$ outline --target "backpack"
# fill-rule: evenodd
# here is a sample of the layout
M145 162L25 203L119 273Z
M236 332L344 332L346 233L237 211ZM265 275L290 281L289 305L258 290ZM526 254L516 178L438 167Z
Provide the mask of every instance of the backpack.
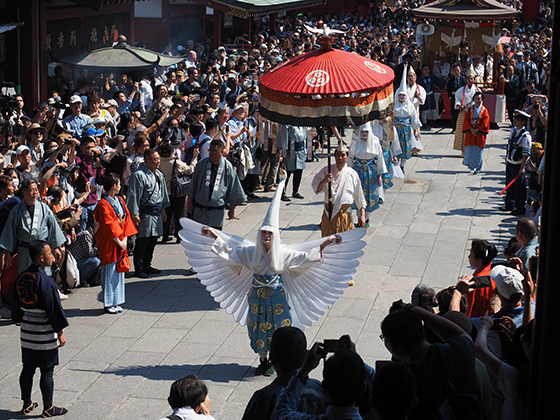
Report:
M484 420L486 419L481 401L477 396L470 394L456 392L454 385L448 380L443 377L440 381L440 387L443 391L446 397L436 414L436 420ZM442 346L440 348L442 359L444 363L445 370L449 377L455 378L455 370L453 366L453 358L450 347Z
M446 395L446 398L436 414L436 420L485 420L486 418L480 401L475 395L456 392L455 388L452 383L447 380L442 378L440 381L440 386Z

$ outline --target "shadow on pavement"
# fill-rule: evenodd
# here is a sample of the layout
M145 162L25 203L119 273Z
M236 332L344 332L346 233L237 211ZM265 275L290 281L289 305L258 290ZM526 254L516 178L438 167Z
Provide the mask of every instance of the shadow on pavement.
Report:
M200 379L224 383L241 380L252 367L249 365L241 365L237 363L218 363L220 364L188 365L155 365L119 367L115 367L102 372L97 371L105 375L110 374L121 376L137 376L146 378L152 380L176 380L190 374L194 374L200 377ZM96 370L70 369L78 371L94 371ZM187 354L184 359L188 359Z

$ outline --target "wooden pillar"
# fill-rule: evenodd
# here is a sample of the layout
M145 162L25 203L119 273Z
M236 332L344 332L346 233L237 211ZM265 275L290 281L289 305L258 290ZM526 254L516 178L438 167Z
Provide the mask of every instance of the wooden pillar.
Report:
M292 32L295 32L297 27L297 17L298 11L297 9L293 9L291 15L292 13Z
M213 31L213 46L216 48L220 46L221 44L221 34L222 22L223 14L222 12L215 9L214 8Z
M50 60L49 54L46 49L46 36L47 32L46 11L47 3L43 1L39 1L36 9L38 13L38 32L39 38L30 50L34 51L35 46L39 51L37 58L38 59L37 63L40 81L40 87L38 90L38 105L47 99L48 80L47 67Z
M79 53L85 53L87 48L88 40L89 37L85 38L88 34L86 32L85 21L85 17L82 16L80 19L80 26L79 31L80 35L81 43L79 47Z
M277 26L277 14L278 13L274 12L269 15L270 17L270 29L273 34L276 32Z
M135 40L135 18L134 3L136 2L131 2L130 5L129 10L130 30L128 34L122 34L127 37L127 41L129 45L134 46L136 41Z
M46 64L44 69L40 68L41 59L41 55L46 53L46 22L40 23L41 19L45 19L45 15L39 12L47 6L42 6L40 0L31 0L26 7L21 7L21 21L27 23L20 28L21 32L20 50L21 52L21 78L22 86L21 90L26 102L26 108L30 109L35 107L41 103L41 98L46 97L47 83L47 77ZM43 33L41 33L41 27L45 28Z
M247 40L251 42L252 44L252 28L253 18L249 16L245 21L245 32L247 35Z

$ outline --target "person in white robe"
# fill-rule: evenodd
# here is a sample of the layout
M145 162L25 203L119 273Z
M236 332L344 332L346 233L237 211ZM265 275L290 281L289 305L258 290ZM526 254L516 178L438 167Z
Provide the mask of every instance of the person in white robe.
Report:
M322 168L315 176L312 181L312 186L313 190L316 194L323 193L325 205L322 218L320 225L321 231L323 237L353 229L354 225L350 211L350 207L355 203L356 207L359 211L358 225L362 228L365 224L365 208L367 204L364 195L360 179L357 172L346 165L348 158L348 149L342 144L335 150L335 156L336 164L329 167ZM329 189L332 193L332 209L329 197Z
M255 243L200 224L188 219L182 219L183 229L180 234L185 251L202 284L206 286L216 301L242 325L247 325L252 350L261 358L255 374L273 375L274 370L267 356L272 335L276 329L292 325L301 328L309 326L333 304L347 286L357 265L357 260L363 253L362 248L366 244L359 240L366 234L364 228L298 244L284 245L280 242L279 225L279 212L281 197L285 182L285 177L280 183L260 229Z
M368 229L370 217L373 211L379 208L380 190L383 190L383 176L387 171L381 146L379 139L373 133L372 128L370 123L366 123L357 128L353 132L352 141L349 153L349 161L352 168L357 172L360 179L365 200L366 200L365 215L366 221L364 227ZM359 211L354 204L353 208ZM357 217L360 217L358 212Z
M372 126L373 134L379 139L383 152L383 156L387 172L383 174L383 184L384 190L391 188L393 185L394 169L394 165L398 165L398 161L397 157L402 153L398 139L398 133L394 125L394 116L391 115L381 120L374 120ZM380 196L379 204L384 204L384 192Z
M400 85L395 95L396 97L394 109L394 124L398 134L401 153L398 157L400 161L400 165L403 171L407 160L412 157L413 141L417 141L419 137L419 129L422 125L417 111L410 99L407 93L407 88L406 79L404 73Z
M467 109L474 105L473 97L475 93L481 90L474 84L475 80L475 72L472 63L466 76L467 84L457 90L455 94L455 103L454 108L460 111L457 120L453 149L461 151L461 157L463 157L465 148L464 139L464 133L462 132L463 124Z
M410 101L413 105L417 113L418 117L420 117L420 106L425 104L427 96L426 90L420 85L416 83L417 79L417 75L413 68L409 66L407 74L407 83L406 92ZM419 130L418 135L411 138L412 142L412 156L418 156L419 152L423 150L423 146L421 142L421 135Z

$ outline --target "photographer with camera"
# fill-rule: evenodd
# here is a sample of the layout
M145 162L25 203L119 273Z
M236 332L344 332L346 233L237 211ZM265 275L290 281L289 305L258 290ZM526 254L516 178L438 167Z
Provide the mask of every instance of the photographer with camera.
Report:
M263 420L270 420L279 395L283 388L287 386L291 378L298 373L306 356L307 342L305 334L298 328L290 326L277 329L273 334L270 345L270 359L273 367L277 374L276 379L270 384L254 393L245 410L242 420L258 419ZM298 406L298 411L312 415L324 414L328 405L328 401L319 381L314 379L309 379L303 388Z
M22 94L18 94L11 98L10 97L9 107L9 123L13 129L13 136L17 137L25 133L24 122L23 117L27 117L27 113L23 110L24 104L24 100Z
M33 123L27 131L27 134L25 143L29 149L31 158L31 164L36 165L38 161L42 159L44 152L44 147L43 142L47 140L47 130L43 127L37 123Z
M168 194L170 199L170 206L166 208L167 218L163 225L163 235L162 242L166 242L170 241L171 227L171 222L174 221L175 231L174 235L177 243L180 243L179 232L181 228L180 219L183 215L184 208L185 204L186 194L179 196L175 195L171 188L171 179L186 175L192 175L198 162L199 148L193 149L193 155L190 166L183 162L176 154L176 149L177 145L172 141L167 143L158 149L161 157L160 170L164 177Z
M80 155L75 158L75 162L80 168L80 172L76 182L76 190L82 194L86 192L86 183L89 183L91 191L82 204L82 212L80 224L82 230L88 229L94 225L93 211L98 201L98 195L96 186L101 184L105 175L105 171L101 161L102 154L102 150L98 148L94 138L90 136L83 136L80 146Z
M37 179L40 175L40 170L35 165L31 164L31 152L28 146L24 145L20 145L16 150L15 157L16 155L16 161L20 164L16 168L18 175L20 185L27 179Z
M361 420L362 418L356 403L361 394L365 391L373 379L374 370L363 362L362 358L356 353L355 345L347 334L336 340L327 340L323 343L316 343L308 351L298 373L291 377L286 387L281 391L272 415L273 420L324 420L334 418L339 418ZM335 353L324 362L322 387L330 403L325 414L311 415L297 412L297 408L301 398L302 391L309 380L309 373L317 367L321 359L325 359L329 352Z
M418 383L423 385L417 389L418 406L408 414L410 419L423 419L434 418L447 397L446 393L439 386L442 379L449 381L454 386L457 393L470 394L473 408L478 408L482 415L482 410L479 388L475 372L475 359L473 343L470 336L460 327L451 321L423 308L409 304L405 304L400 300L392 304L389 313L381 323L382 339L387 349L393 355L393 361L407 364L415 374ZM429 327L444 342L441 344L431 344L427 341L424 326Z
M80 139L82 138L84 128L89 125L93 124L93 121L91 117L82 113L82 109L83 105L81 97L77 95L73 95L70 99L71 114L63 120L66 124L68 128L72 133L75 138Z

